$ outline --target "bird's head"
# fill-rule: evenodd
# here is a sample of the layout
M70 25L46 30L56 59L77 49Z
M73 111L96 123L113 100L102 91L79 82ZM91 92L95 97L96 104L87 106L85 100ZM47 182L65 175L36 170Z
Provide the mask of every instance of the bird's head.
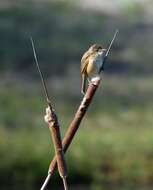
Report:
M99 53L97 54L101 55L106 52L106 49L103 49L101 45L97 44L93 44L89 49L90 52L93 53Z

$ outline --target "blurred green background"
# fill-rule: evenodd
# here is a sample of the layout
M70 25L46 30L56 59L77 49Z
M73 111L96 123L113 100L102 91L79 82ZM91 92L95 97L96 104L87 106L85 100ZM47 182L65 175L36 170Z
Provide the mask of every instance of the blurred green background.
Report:
M61 125L63 136L82 98L80 91L80 60L83 53L92 44L96 42L101 43L106 49L117 27L120 31L113 47L106 66L105 71L102 75L102 82L86 116L83 121L77 134L66 156L69 174L68 182L71 190L82 190L125 189L129 190L133 189L146 190L152 189L153 183L153 62L153 2L149 0L81 0L77 1L69 0L0 0L0 7L0 129L0 190L12 189L35 190L40 188L46 176L49 164L54 152L48 129L43 118L46 106L38 73L35 66L29 37L33 36L41 68L45 76L53 103ZM62 189L62 182L56 172L47 189Z

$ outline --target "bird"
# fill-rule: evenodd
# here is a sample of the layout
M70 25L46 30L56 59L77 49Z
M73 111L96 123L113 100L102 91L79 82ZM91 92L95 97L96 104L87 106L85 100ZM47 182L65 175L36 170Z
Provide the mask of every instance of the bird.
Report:
M103 63L104 58L106 53L106 49L103 49L101 45L97 44L93 44L83 55L81 59L81 91L83 95L85 94L86 86L86 81L91 82L91 80L94 76L95 77L99 76Z

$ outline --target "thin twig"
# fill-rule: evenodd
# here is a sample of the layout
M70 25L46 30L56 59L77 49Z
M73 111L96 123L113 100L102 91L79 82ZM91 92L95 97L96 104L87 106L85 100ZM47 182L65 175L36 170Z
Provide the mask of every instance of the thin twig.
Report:
M99 75L101 72L102 71L104 71L104 67L106 63L106 61L108 57L108 55L110 51L116 37L119 31L117 28L112 39L110 43L108 49L107 47L107 51L104 57L102 66L99 71Z
M44 93L46 97L47 103L50 104L51 110L52 110L51 102L49 96L49 95L46 84L44 79L43 72L42 74L41 70L39 66L38 59L37 57L35 48L34 43L32 37L30 37L30 39L32 47L33 52L36 65L41 79L42 84L44 91Z
M48 125L51 133L52 139L54 145L55 153L57 161L58 168L59 174L61 177L63 181L63 183L65 190L69 189L67 187L66 176L67 178L67 170L66 163L64 157L64 152L63 152L61 136L60 131L60 127L58 121L57 116L55 112L52 107L50 99L48 93L47 87L42 73L39 66L38 61L36 54L36 53L33 40L32 37L30 38L34 55L36 65L41 78L42 83L44 91L46 97L47 103L49 107L50 113L50 118L48 122ZM49 179L49 178L45 181L47 182Z
M51 175L49 173L48 175L45 180L45 181L40 190L44 190L48 183L50 179Z
M65 190L68 190L68 186L67 182L66 177L63 177L63 181L64 187Z

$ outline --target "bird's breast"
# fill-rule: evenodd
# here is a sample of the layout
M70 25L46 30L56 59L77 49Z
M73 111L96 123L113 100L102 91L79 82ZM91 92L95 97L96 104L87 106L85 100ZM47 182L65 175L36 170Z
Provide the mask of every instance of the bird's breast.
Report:
M87 68L87 74L89 75L95 71L96 71L95 65L94 64L92 60L89 60L89 62Z
M102 65L102 57L98 55L99 56L97 56L93 58L89 59L89 62L87 68L87 74L90 75L92 74L95 75L98 73Z

